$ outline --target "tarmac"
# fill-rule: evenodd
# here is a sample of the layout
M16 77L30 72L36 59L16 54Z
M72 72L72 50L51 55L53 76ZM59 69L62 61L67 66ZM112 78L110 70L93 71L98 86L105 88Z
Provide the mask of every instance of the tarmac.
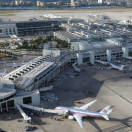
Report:
M51 14L63 17L67 17L70 18L68 17L79 18L84 18L88 20L89 18L89 16L101 15L105 15L110 17L111 19L116 20L130 20L132 17L132 9L130 8L109 8L111 9L105 8L107 9L84 9L78 10L80 9L66 10L19 10L14 13L13 14L13 15L7 17L6 15L4 16L0 16L0 17L2 20L11 21L26 21L33 18L42 19L43 15Z

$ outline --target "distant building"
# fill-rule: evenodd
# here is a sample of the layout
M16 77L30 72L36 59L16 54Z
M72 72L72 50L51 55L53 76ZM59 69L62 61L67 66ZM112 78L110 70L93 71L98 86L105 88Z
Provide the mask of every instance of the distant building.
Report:
M15 0L15 5L18 6L23 4L23 0Z
M10 22L4 22L0 23L0 37L9 37L11 35L25 36L28 35L39 35L46 34L51 31L55 31L59 30L60 26L60 22L53 20L47 20L43 21L26 21Z
M31 35L37 35L44 34L50 31L54 31L59 30L60 23L58 21L50 20L45 20L43 21L29 21L21 22L17 22L16 25L18 32L18 33L20 36Z
M75 6L74 0L71 0L71 7Z
M127 1L125 0L119 0L118 3L119 6L126 7L127 5Z
M7 37L11 35L18 35L17 28L15 23L9 23L11 24L7 23L1 23L0 26L0 37Z
M98 4L102 4L104 2L102 0L98 0Z
M118 5L118 0L106 0L106 4L109 5Z
M36 5L36 0L0 0L0 6L32 6Z
M0 6L10 6L14 5L14 0L0 0Z
M44 2L39 0L37 0L37 7L44 7Z
M132 0L127 0L127 7L132 7Z
M37 0L37 7L56 7L60 5L61 3L61 1L57 0Z

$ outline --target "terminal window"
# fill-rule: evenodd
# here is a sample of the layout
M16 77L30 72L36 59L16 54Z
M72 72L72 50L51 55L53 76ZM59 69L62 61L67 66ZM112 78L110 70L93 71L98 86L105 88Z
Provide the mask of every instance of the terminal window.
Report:
M3 110L6 110L6 103L2 103L1 106Z
M8 34L8 29L6 29L6 34Z
M15 28L14 27L13 29L14 35L16 32Z
M24 98L23 99L23 104L31 104L32 102L32 98L30 97L26 97Z
M8 107L14 107L14 100L11 100L7 102Z
M10 27L9 32L9 34L12 34L12 31Z
M2 33L2 29L0 29L0 33Z

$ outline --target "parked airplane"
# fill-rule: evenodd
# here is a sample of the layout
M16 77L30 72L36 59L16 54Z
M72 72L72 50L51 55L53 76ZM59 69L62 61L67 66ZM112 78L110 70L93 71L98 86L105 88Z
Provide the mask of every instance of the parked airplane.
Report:
M123 57L130 60L132 60L132 57L130 56L126 57Z
M89 106L90 106L96 102L96 100L93 101L79 108L75 108L67 107L60 106L55 108L56 110L65 111L67 112L68 119L75 119L77 121L81 128L83 128L82 119L82 118L87 116L94 117L102 117L107 120L109 120L109 117L108 117L111 112L112 112L112 108L109 106L105 107L104 109L99 112L95 112L93 111L87 110Z
M95 61L95 62L105 65L109 64L107 63L109 62L98 60Z
M15 35L10 35L10 38L15 39L18 37Z
M125 66L126 65L122 65L118 66L109 62L98 60L96 60L96 62L104 65L110 65L111 67L110 68L116 69L120 71L123 71Z
M125 66L126 65L122 65L118 66L114 64L110 63L107 63L114 69L118 69L116 70L123 71Z

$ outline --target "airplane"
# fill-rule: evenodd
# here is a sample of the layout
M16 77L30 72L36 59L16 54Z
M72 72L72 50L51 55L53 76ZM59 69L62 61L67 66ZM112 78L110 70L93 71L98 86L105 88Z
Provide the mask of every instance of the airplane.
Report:
M104 65L110 65L110 67L111 65L110 70L111 68L116 69L120 71L123 71L125 66L127 65L124 65L118 66L109 62L98 60L96 60L96 62Z
M130 56L126 56L128 57L123 57L130 60L132 60L132 57Z
M125 66L126 65L122 65L118 66L109 62L108 64L114 69L116 69L120 71L123 71Z
M96 102L96 100L93 101L81 107L77 108L66 107L60 106L56 107L55 110L65 111L67 112L66 116L67 115L69 120L70 118L71 120L74 119L77 121L81 128L83 128L82 118L85 117L89 116L90 117L102 117L106 120L109 120L109 115L112 111L112 110L111 106L108 106L103 109L99 112L98 112L87 110L89 106L90 106Z
M15 39L18 37L15 35L10 35L10 38Z
M94 61L103 65L107 65L108 63L109 62L98 60Z

